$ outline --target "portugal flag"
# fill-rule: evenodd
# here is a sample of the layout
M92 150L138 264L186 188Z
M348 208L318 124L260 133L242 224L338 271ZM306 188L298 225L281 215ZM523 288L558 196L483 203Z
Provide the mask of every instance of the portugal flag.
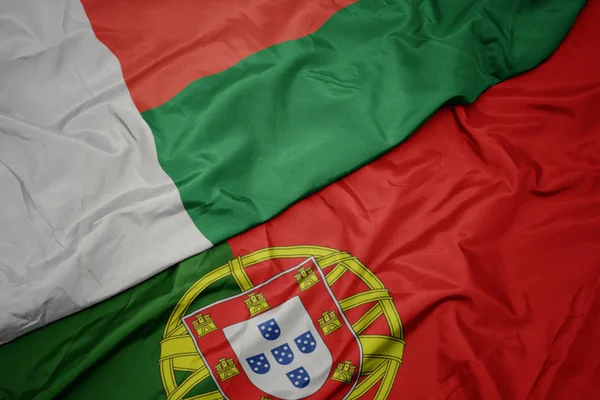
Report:
M0 352L0 399L166 399L170 400L427 399L596 399L600 390L600 252L600 118L600 58L594 56L600 39L600 3L577 1L447 1L363 0L357 1L175 0L169 1L23 0L0 5L0 94Z

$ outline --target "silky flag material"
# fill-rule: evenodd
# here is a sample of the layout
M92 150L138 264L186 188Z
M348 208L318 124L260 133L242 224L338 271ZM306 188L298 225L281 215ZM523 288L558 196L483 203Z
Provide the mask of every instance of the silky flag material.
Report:
M471 102L489 86L537 65L558 46L585 2L553 0L543 2L480 0L441 3L398 0L326 1L228 1L110 2L102 0L59 0L52 2L23 1L5 2L0 6L0 206L0 344L109 297L144 280L182 260L276 215L294 202L371 161L405 139L444 102Z
M549 60L531 72L492 87L471 106L445 106L407 142L354 173L303 200L270 221L195 256L118 295L0 347L0 399L248 399L295 399L305 397L321 399L595 399L600 391L600 339L600 260L597 249L600 242L600 121L596 113L600 102L600 59L592 56L600 39L600 3L592 2L584 9L563 44Z

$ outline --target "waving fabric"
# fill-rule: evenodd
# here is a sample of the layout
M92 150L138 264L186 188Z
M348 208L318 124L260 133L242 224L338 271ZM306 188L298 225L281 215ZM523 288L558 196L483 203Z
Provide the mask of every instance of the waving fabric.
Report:
M600 3L592 2L584 9L562 46L537 69L492 87L473 104L444 106L402 145L350 175L309 196L275 218L187 260L107 300L0 347L0 399L89 399L124 398L201 400L249 397L229 395L266 390L259 398L274 398L268 385L254 386L243 380L254 372L243 369L250 361L236 356L228 342L218 340L228 328L248 327L243 347L253 350L259 326L220 324L242 309L248 321L274 312L276 297L301 298L309 312L324 298L336 301L340 308L329 308L326 317L316 317L307 340L328 341L337 334L343 341L327 344L332 362L326 383L309 398L396 399L595 399L600 391L599 364L600 261L597 249L600 241L600 121L596 113L600 102L600 59L592 56L600 39ZM290 313L278 321L282 341L286 331L301 325L303 313ZM294 272L293 287L271 286L288 271ZM274 376L263 366L266 377L297 389L286 376ZM332 292L306 297L326 284ZM307 368L301 377L324 378ZM343 337L342 332L355 332L356 341ZM277 365L273 352L261 355ZM206 361L227 354L222 363ZM219 306L221 313L201 313ZM351 352L359 343L361 358ZM311 268L293 269L308 261ZM335 358L348 349L349 358ZM248 300L248 308L236 299Z
M188 257L268 219L300 199L378 157L405 139L445 102L470 102L491 85L531 68L549 56L569 30L584 2L553 0L546 2L478 0L456 2L365 0L356 3L236 1L107 2L103 0L58 0L50 3L27 0L1 4L0 91L2 95L0 133L0 342L4 342L111 296L142 281Z

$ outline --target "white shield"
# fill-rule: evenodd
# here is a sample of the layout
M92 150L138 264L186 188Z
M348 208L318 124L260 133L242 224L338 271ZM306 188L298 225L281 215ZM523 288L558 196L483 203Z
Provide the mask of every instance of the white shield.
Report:
M294 400L304 398L313 394L321 388L329 376L332 366L332 355L319 334L300 298L296 296L277 307L255 317L224 328L223 332L239 360L244 371L252 383L261 390L277 398L288 400ZM275 320L281 332L276 340L267 340L260 331L259 325L273 319ZM272 351L276 348L287 344L293 353L293 361L285 365L279 363ZM311 353L307 354L302 352L295 340L307 332L311 332L315 348ZM268 372L257 373L252 369L248 360L263 352L269 367ZM308 385L298 388L290 377L291 371L304 369L310 377Z

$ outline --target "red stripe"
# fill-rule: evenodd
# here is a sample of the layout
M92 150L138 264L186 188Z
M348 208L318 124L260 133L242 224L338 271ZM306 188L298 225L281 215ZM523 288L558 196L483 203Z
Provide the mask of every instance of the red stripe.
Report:
M407 344L404 359L389 399L404 398L452 399L475 398L495 399L560 398L555 393L600 393L599 383L587 374L570 373L569 368L600 370L600 361L583 350L599 340L600 321L589 313L591 297L597 289L600 261L600 58L595 56L600 40L600 2L589 2L571 33L552 58L534 71L493 87L473 105L443 109L411 139L387 155L298 204L274 220L229 241L235 257L264 247L315 244L347 251L361 259L389 288L404 323ZM581 358L568 356L572 347ZM573 346L574 339L588 345Z
M106 0L81 0L97 36L117 57L121 64L125 80L137 107L141 111L153 108L169 100L190 83L201 77L219 72L233 65L245 57L280 42L296 39L315 32L332 14L357 0L303 0L174 0L114 1L107 7Z

